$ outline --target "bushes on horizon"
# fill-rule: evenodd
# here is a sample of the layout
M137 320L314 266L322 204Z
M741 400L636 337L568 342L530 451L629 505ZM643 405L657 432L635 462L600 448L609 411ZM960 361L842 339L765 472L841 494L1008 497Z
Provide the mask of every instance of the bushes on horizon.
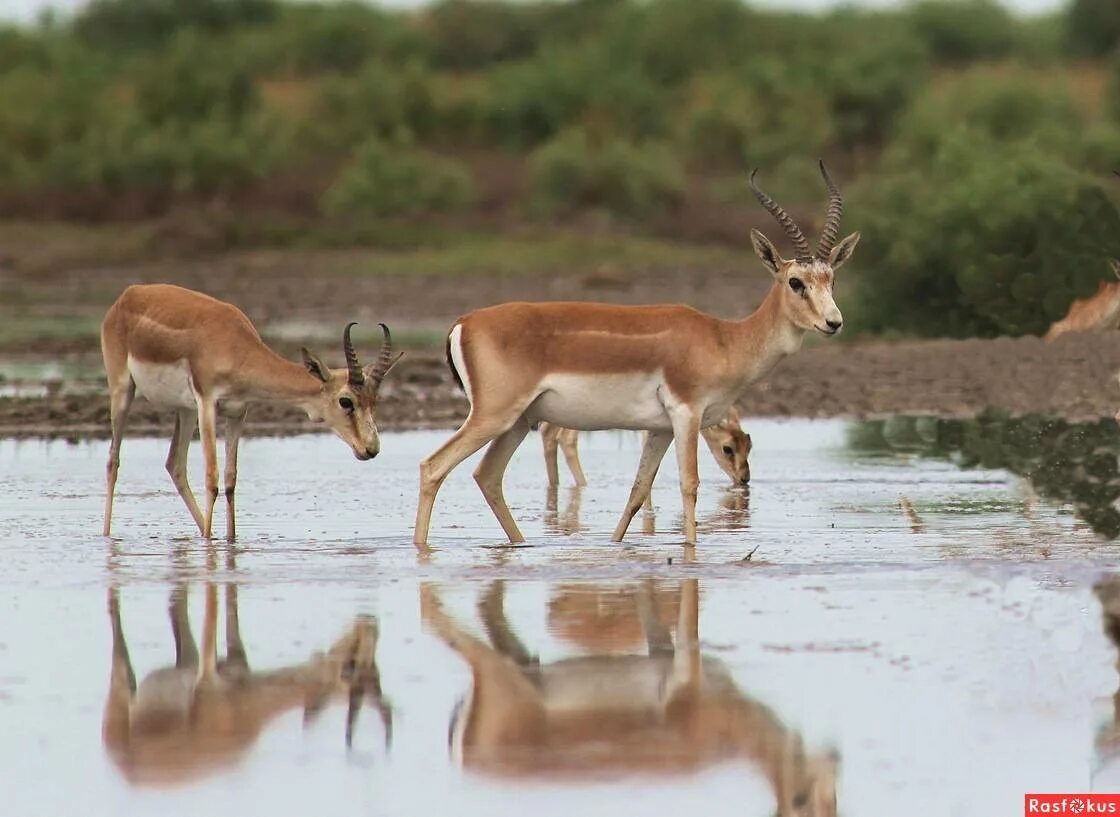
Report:
M1120 44L1120 4L1113 0L1072 0L1066 12L1066 32L1068 47L1074 55L1084 57L1102 57L1115 51Z
M394 67L372 62L356 78L332 77L323 82L312 108L312 115L305 126L315 144L332 148L350 148L372 137L387 139L391 141L429 136L433 128L435 112L431 78L423 68L416 64Z
M853 324L868 332L894 331L925 336L986 336L1040 333L1064 314L1073 299L1088 296L1108 273L1105 257L1120 254L1120 217L1101 184L1033 145L1021 143L996 144L963 130L942 143L933 157L887 168L856 197L851 216L864 235L854 297Z
M257 24L273 20L280 6L277 0L91 0L74 18L73 27L79 38L93 45L109 49L130 48L156 49L180 32L189 31L211 35L242 26Z
M685 193L685 172L666 144L652 141L636 142L611 138L601 142L593 141L583 130L572 130L562 134L536 151L531 157L531 193L534 205L541 212L557 215L567 214L584 209L602 209L622 216L635 217L651 216L680 205Z
M994 0L919 0L906 9L915 34L926 44L932 57L939 62L962 63L985 59L999 59L1009 54L1015 46L1017 19L1002 5Z
M392 142L379 138L370 138L358 148L352 160L341 172L323 198L323 208L327 213L372 216L397 216L457 210L468 204L473 196L473 183L468 171L456 162L414 148L406 142Z

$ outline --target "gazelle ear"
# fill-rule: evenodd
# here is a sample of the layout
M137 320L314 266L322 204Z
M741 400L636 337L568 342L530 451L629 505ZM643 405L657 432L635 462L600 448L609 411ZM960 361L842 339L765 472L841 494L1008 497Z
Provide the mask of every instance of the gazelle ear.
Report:
M328 382L330 378L330 370L322 361L305 347L301 347L301 352L303 363L310 373L324 383Z
M1109 259L1109 264L1114 273L1119 280L1120 278L1120 260L1113 258Z
M860 232L855 232L844 238L837 246L832 249L829 259L829 264L834 272L845 262L850 258L860 238Z
M757 255L771 272L774 277L778 275L784 261L774 246L759 230L752 228L751 233L751 241Z

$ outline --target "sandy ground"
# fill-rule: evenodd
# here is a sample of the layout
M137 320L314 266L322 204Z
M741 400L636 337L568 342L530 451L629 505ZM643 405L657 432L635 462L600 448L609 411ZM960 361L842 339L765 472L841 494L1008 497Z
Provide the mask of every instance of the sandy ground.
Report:
M454 427L465 415L467 405L448 373L438 341L456 316L473 308L509 300L591 300L621 303L687 303L726 318L748 314L767 292L769 279L748 254L717 250L686 269L679 258L658 263L659 251L640 261L597 262L600 250L545 272L492 269L489 255L468 274L437 269L439 263L403 253L398 272L392 253L356 250L327 252L257 251L200 258L100 264L52 251L48 241L15 248L8 270L0 269L0 297L21 310L42 311L95 328L108 305L129 283L163 281L199 289L240 305L282 353L296 360L301 341L333 359L342 319L355 319L368 328L385 319L414 348L387 381L379 419L385 428ZM1116 371L1120 366L1120 333L1067 337L1051 345L1036 339L900 341L808 338L803 349L745 395L741 403L746 417L864 417L898 413L926 413L961 418L992 408L1013 413L1047 413L1078 420L1112 416L1120 405ZM95 334L87 333L25 346L9 341L0 351L0 374L19 365L57 367L80 374L47 390L0 379L0 436L99 436L108 432L108 410ZM297 411L264 405L251 411L249 434L300 432L314 428ZM169 434L172 419L138 402L129 434ZM837 300L845 304L842 277Z
M1115 371L1120 360L1120 333L1090 336L1067 336L1049 345L1036 338L973 340L838 342L808 340L805 348L749 391L741 403L747 417L869 417L898 413L966 417L991 408L1015 414L1044 413L1079 421L1113 416L1120 403ZM467 403L453 382L441 355L413 351L386 381L378 421L386 429L454 427L466 415ZM70 392L65 385L50 395L0 398L0 436L104 437L108 430L108 403L102 386L93 382L92 391ZM300 412L281 406L262 405L251 410L249 434L293 433L315 429ZM170 434L172 416L138 400L130 424L130 435ZM99 365L95 355L87 355L91 367Z

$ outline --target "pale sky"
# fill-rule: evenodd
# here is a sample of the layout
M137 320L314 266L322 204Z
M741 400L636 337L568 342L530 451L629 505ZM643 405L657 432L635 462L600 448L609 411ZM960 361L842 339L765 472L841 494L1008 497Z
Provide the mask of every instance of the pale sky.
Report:
M62 11L70 11L83 5L86 0L0 0L0 18L12 19L26 22L33 21L38 12L51 6ZM817 9L840 5L859 5L879 7L889 7L903 4L904 0L816 0L751 0L752 4L767 6L775 6L791 9ZM1035 12L1050 11L1065 5L1065 0L1003 0L1004 5L1014 10L1024 12ZM423 0L382 0L378 5L393 6L419 5Z

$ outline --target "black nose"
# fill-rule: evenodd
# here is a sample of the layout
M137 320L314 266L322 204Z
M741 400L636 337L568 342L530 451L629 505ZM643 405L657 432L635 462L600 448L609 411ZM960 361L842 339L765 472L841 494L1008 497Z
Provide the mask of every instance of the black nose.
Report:
M829 328L834 331L838 331L842 325L842 320L838 321L826 320L826 323Z

